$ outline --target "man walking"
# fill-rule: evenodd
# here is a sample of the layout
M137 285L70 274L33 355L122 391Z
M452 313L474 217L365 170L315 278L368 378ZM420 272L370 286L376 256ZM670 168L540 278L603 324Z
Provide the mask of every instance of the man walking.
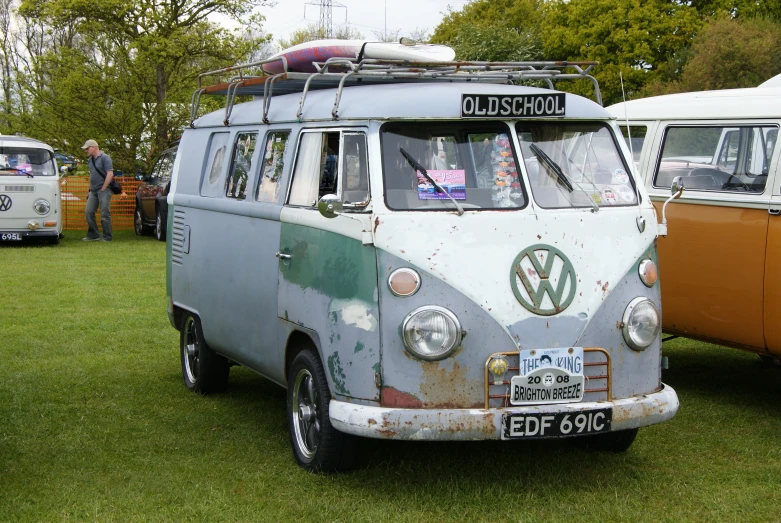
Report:
M85 211L88 228L87 236L82 241L112 241L112 229L110 209L111 191L108 187L113 177L113 166L111 158L100 150L96 141L91 139L86 141L82 148L89 156L88 164L90 175L90 189ZM101 226L103 233L101 238L97 225L95 215L99 205L101 213Z

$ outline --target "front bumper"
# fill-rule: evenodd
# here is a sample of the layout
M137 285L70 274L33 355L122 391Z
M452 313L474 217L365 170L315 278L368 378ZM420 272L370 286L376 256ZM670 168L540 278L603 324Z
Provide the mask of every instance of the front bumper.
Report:
M4 229L0 230L0 234L19 234L23 240L29 238L54 238L59 237L60 232L56 229L40 229L33 231L26 229ZM15 241L11 240L8 242L12 243Z
M516 413L554 414L562 412L575 413L586 410L608 408L613 409L611 430L616 431L637 428L667 421L676 414L679 404L677 395L671 387L664 385L658 392L619 400L490 409L414 409L375 407L333 400L329 404L330 418L332 425L341 432L370 438L408 440L472 440L501 439L503 414Z

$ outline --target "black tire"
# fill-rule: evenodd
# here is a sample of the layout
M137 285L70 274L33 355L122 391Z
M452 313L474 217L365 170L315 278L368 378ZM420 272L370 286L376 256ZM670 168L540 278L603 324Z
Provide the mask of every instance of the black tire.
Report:
M135 234L139 236L148 235L150 232L150 228L143 223L143 219L140 207L139 207L137 203L134 214L134 228Z
M155 236L158 241L165 242L166 240L166 217L161 214L159 208L155 212L156 216Z
M588 450L619 453L627 451L635 440L639 429L629 429L588 436L579 437L574 440L581 447Z
M329 411L330 393L322 364L313 347L299 353L292 362L288 375L287 406L289 437L294 456L299 466L311 472L335 472L348 470L354 465L357 454L357 438L340 432L331 425Z
M203 394L219 393L226 390L229 376L230 364L226 358L214 352L208 345L203 336L201 324L199 317L191 313L187 313L184 317L180 331L180 350L182 374L185 384L189 390Z

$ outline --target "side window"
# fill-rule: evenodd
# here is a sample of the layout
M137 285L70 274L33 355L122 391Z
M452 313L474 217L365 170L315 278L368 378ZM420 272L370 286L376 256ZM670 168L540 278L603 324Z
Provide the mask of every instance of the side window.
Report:
M266 142L260 176L260 180L256 197L257 201L268 202L274 202L278 201L280 186L280 181L284 167L283 160L290 132L287 131L283 132L269 132Z
M657 167L654 180L655 187L670 187L672 180L677 176L682 176L686 188L695 191L763 192L766 184L769 167L768 159L772 157L777 130L775 126L749 126L731 127L669 127L665 132L661 155Z
M314 207L321 196L328 194L336 194L338 189L339 147L340 133L336 132L308 132L302 133L288 203L297 206Z
M228 159L229 132L212 134L207 152L206 162L201 184L201 195L209 197L220 197L222 193L222 187L219 183L220 178L225 169Z
M165 182L169 181L172 175L175 159L175 152L167 153L168 162L165 166L165 169L161 173L161 180Z
M152 180L158 181L164 178L169 171L170 163L170 154L163 154L160 158L156 165L152 174Z
M250 174L252 167L252 161L256 147L258 134L257 132L241 132L237 134L234 146L232 163L230 172L226 180L226 196L230 198L241 200L245 199Z
M343 142L342 163L344 172L341 195L343 203L360 204L366 204L369 199L369 183L366 147L366 136L362 133L343 133Z
M639 163L643 145L645 141L647 133L647 126L643 125L631 125L627 128L624 124L624 126L620 126L621 132L627 143L627 144L631 146L631 150L636 167L639 167Z

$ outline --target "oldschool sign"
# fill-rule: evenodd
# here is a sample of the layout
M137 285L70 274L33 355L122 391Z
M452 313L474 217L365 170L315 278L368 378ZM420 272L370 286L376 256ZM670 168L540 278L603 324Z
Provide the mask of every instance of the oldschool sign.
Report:
M553 93L549 94L517 95L502 95L462 94L461 105L461 118L526 118L549 117L564 117L566 96L564 93Z

